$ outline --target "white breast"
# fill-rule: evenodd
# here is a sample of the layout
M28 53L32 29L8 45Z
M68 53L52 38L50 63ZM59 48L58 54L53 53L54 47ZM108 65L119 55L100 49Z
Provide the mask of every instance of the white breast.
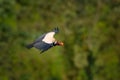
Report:
M42 41L46 43L50 43L49 44L54 42L55 41L54 34L55 36L55 32L50 32L48 33L47 33L45 37L44 37Z

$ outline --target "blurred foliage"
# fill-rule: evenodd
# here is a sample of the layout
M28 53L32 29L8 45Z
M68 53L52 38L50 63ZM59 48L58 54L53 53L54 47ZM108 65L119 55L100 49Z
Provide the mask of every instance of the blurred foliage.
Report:
M0 0L0 80L119 80L120 78L120 22L120 0L63 0L8 0ZM60 30L59 34L55 36L58 40L64 42L64 47L56 47L49 50L43 54L40 54L40 51L33 48L33 49L29 50L25 48L25 45L31 42L36 38L41 35L45 32L52 30L55 26L58 26Z

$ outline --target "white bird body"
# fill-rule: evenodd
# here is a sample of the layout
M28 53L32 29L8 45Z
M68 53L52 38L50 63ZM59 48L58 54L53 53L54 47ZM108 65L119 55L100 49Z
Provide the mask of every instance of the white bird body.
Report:
M50 44L54 42L55 42L55 37L54 39L55 32L51 32L47 33L45 37L44 37L42 41L46 43Z

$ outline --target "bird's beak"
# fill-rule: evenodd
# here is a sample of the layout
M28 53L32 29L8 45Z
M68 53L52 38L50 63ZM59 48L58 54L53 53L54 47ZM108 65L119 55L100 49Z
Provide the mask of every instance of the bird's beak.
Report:
M62 42L57 42L59 46L64 46L64 43Z

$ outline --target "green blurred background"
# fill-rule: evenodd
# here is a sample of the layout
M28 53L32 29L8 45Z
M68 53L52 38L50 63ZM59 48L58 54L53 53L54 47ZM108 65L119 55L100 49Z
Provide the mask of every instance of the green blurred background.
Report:
M119 80L120 78L120 0L0 0L0 80ZM46 32L50 31L57 26L60 28L60 33L55 36L59 41L64 41L64 47L55 47L47 51L43 54L40 54L40 51L34 48L30 49L31 50L26 49L25 45L31 42L39 36Z

